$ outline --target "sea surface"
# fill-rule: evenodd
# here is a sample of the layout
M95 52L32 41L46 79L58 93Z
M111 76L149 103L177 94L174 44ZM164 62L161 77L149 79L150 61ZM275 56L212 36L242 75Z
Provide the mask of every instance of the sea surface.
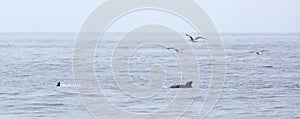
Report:
M93 117L85 105L80 97L76 86L81 86L74 80L73 63L73 53L77 35L76 33L0 33L0 118L3 119L61 118L72 119L89 119ZM206 117L209 119L220 118L224 119L233 118L274 118L285 119L300 118L300 34L281 34L245 33L241 34L237 33L220 34L224 45L226 64L226 75L224 81L223 90L216 105ZM131 78L131 83L137 86L149 86L154 79L150 80L150 71L162 70L165 74L164 77L165 81L161 89L157 94L142 98L136 97L132 98L128 93L119 88L114 82L114 76L112 72L113 50L118 45L118 39L122 38L121 33L107 33L98 43L95 52L95 73L97 81L107 100L120 110L134 114L144 114L156 112L165 107L176 98L176 89L166 88L172 85L181 83L181 71L197 66L199 77L198 81L199 85L198 89L191 105L184 105L187 109L182 115L181 112L168 112L184 119L198 119L201 106L209 85L212 75L211 67L218 66L217 64L212 64L210 52L204 39L196 43L190 42L183 32L182 37L191 47L196 58L197 63L189 63L186 69L182 69L177 59L177 55L182 55L189 52L187 51L180 53L165 48L173 46L159 44L146 44L137 48L132 53L130 59L117 59L116 62L126 60L128 63L128 68L121 72L121 79L124 74L129 73ZM165 35L170 34L150 34L148 37L159 39ZM261 56L250 51L264 50ZM124 52L130 47L130 43L127 47L120 47ZM57 82L61 82L61 87L56 87ZM191 57L187 57L183 60L189 61ZM182 89L186 92L192 89ZM111 116L118 115L111 112ZM175 41L174 45L178 46ZM97 114L101 115L101 111Z

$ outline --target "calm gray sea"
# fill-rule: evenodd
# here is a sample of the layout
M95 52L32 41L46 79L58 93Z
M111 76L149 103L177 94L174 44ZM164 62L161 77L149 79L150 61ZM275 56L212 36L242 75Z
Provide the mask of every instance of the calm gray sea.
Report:
M222 93L218 102L206 118L210 119L219 118L278 118L283 119L300 118L300 34L222 34L226 55L226 76ZM0 119L7 119L13 118L17 119L46 118L87 119L92 118L80 100L73 78L72 65L73 50L77 33L0 33ZM95 65L96 75L100 85L111 102L122 110L134 113L148 113L154 110L158 110L168 104L174 97L174 89L164 88L161 95L156 95L153 101L149 100L146 102L128 99L124 97L112 83L113 79L111 72L111 59L112 55L111 50L116 44L120 34L116 33L109 33L98 45L95 56ZM149 69L154 64L161 64L167 75L165 86L169 86L180 82L180 67L174 58L178 53L168 50L161 46L148 44L139 48L133 53L132 57L128 62L129 66L129 71L134 82L138 85L148 85ZM196 43L189 43L193 49L197 57L200 77L200 86L198 94L194 98L194 103L188 109L182 117L188 119L195 119L199 118L199 110L211 77L210 65L210 56L205 42L202 40ZM256 50L265 50L262 55L248 52ZM60 81L62 83L62 87L56 87L56 83ZM163 34L148 36L158 38ZM182 37L187 39L183 33ZM123 47L125 51L127 47Z

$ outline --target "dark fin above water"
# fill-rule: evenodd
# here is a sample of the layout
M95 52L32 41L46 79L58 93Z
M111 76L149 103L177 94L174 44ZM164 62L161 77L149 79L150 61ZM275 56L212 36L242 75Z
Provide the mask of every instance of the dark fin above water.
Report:
M173 85L169 87L171 88L192 88L192 85L193 81L190 81L188 82L184 85Z
M60 87L60 82L58 82L56 86L59 87Z
M186 83L186 86L191 87L192 87L192 85L193 81L190 81Z

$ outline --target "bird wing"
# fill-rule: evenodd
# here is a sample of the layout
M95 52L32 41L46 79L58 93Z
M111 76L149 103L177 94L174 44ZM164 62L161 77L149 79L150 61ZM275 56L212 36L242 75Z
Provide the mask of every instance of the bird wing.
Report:
M174 49L178 52L183 52L185 50L183 49Z
M268 50L258 50L255 52L266 52Z
M266 52L268 50L261 50L261 52Z
M185 35L188 36L192 41L193 39L193 37L187 34Z
M195 40L202 39L206 39L203 37L198 36L200 37L195 37Z

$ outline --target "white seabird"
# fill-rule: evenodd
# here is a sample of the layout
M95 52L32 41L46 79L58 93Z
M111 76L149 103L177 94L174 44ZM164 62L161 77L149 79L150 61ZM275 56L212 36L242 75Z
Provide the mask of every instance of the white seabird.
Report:
M256 53L257 55L261 55L263 52L267 52L264 50L258 50L256 51L251 51L248 53Z

